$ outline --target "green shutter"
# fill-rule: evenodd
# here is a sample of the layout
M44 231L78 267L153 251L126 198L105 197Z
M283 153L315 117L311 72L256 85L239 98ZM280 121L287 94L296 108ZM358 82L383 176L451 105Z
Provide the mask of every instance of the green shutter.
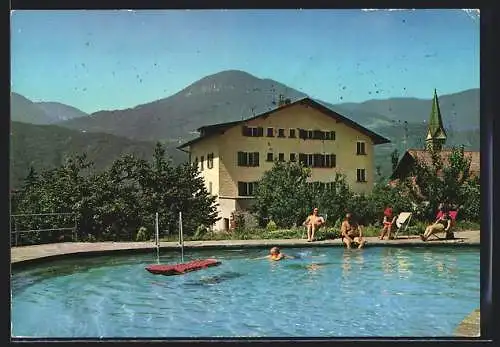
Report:
M245 196L245 182L238 182L238 196Z
M245 165L243 163L244 152L239 151L237 154L238 158L237 157L238 166L241 166Z

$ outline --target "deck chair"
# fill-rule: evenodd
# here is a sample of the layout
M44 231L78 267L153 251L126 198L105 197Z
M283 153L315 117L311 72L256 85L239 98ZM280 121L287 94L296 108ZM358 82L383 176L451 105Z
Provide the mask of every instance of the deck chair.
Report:
M410 212L401 212L398 216L395 223L397 228L395 232L394 233L394 239L397 239L399 232L403 231L407 233L408 239L410 236L408 231L408 227L410 223L412 217L412 213Z
M449 215L451 219L451 227L449 232L447 236L445 232L445 236L444 238L437 235L437 233L432 234L428 237L433 236L438 239L443 239L454 238L452 230L456 223L456 219L457 217L458 211L454 210L456 211L449 211ZM443 215L443 211L439 211L437 215L436 216L436 220L442 217ZM453 236L451 237L450 238L450 233Z

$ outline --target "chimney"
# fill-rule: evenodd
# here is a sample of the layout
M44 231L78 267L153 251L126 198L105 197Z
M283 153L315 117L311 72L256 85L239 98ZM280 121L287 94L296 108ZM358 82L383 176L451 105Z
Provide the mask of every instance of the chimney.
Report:
M280 93L279 98L278 106L281 107L284 105L285 105L285 99L283 95L281 94Z

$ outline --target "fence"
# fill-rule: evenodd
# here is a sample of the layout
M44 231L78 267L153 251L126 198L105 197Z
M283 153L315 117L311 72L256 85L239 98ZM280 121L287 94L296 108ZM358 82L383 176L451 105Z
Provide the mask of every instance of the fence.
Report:
M74 213L42 213L40 214L17 214L11 215L11 222L10 226L11 234L11 245L17 246L23 243L24 239L23 235L30 234L35 234L37 241L33 242L33 238L27 243L41 243L39 239L43 240L46 239L54 243L54 232L61 233L65 231L71 231L72 241L77 241L77 215ZM48 233L48 236L41 237L41 233ZM62 225L57 225L62 221ZM50 225L52 227L45 227ZM64 240L64 234L62 236Z

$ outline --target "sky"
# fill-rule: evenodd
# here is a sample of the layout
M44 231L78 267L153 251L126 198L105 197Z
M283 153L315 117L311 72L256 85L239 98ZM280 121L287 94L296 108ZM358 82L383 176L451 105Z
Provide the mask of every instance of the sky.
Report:
M101 110L124 109L170 96L205 76L225 70L243 70L259 78L270 78L303 92L314 98L333 103L351 102L398 97L432 98L434 89L441 95L479 87L479 15L457 9L439 10L367 11L358 10L200 10L16 11L11 12L11 90L35 101L53 101L67 104L89 113Z

